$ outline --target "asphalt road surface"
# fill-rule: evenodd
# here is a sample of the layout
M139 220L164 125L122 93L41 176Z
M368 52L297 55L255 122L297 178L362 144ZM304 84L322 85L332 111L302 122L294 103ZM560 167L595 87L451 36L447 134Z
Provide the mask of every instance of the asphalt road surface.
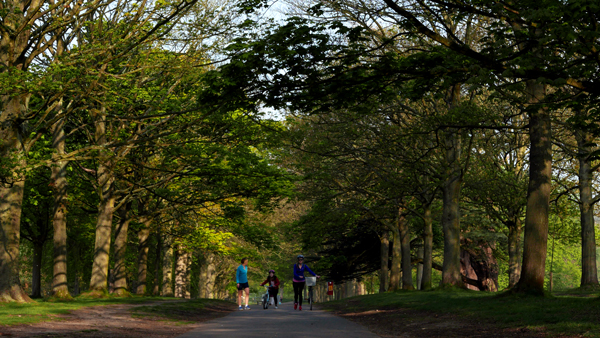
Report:
M364 327L350 321L319 310L306 310L305 305L302 311L294 311L292 303L284 303L277 309L272 306L265 310L259 305L251 306L252 310L237 311L225 317L204 323L198 328L179 336L178 338L212 338L247 337L251 338L280 337L299 338L303 337L318 338L373 338L378 336L370 332Z

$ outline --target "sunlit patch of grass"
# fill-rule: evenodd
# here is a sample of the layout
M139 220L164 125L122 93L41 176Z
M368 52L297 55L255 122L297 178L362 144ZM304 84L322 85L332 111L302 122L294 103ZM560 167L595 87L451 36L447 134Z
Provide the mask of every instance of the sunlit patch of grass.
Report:
M29 324L47 321L59 320L58 316L68 314L72 311L85 307L112 305L115 304L142 304L148 302L163 300L173 300L173 298L161 297L134 297L126 298L107 296L109 297L100 299L84 295L76 297L71 300L58 300L54 299L42 300L36 300L30 303L0 303L0 326L6 326L24 324Z
M392 293L387 293L356 297L322 304L324 308L347 312L380 309L409 308L443 314L455 314L479 322L488 322L501 328L521 328L526 327L536 331L542 330L547 333L561 335L580 335L600 338L600 299L595 292L586 295L582 292L578 292L575 296L560 296L542 297L511 295L497 296L499 294L470 291L453 291L409 292L403 291Z

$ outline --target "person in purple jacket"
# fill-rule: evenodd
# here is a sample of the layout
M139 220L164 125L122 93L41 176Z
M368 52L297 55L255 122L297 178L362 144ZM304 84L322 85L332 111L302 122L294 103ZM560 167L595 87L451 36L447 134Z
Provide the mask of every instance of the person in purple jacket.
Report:
M313 272L307 265L303 264L304 256L300 254L297 256L298 262L297 264L294 264L293 277L294 301L294 310L302 310L302 304L303 298L302 293L304 289L306 282L304 275L304 272L307 271L318 278L320 277Z

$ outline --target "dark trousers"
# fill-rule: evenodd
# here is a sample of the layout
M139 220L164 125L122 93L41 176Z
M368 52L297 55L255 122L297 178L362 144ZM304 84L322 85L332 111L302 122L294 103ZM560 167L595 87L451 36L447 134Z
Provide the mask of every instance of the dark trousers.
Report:
M299 303L300 307L302 305L303 297L303 291L306 283L304 282L293 282L294 295L294 299L295 303Z
M274 298L274 305L277 306L278 304L278 293L279 289L275 288L269 288L269 296Z

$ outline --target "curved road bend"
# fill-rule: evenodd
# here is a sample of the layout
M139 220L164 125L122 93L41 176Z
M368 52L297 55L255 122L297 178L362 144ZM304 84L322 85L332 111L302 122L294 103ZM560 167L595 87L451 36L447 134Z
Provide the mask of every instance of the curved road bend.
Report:
M272 337L301 338L305 337L314 338L374 338L378 336L370 332L364 327L350 321L320 310L312 310L294 311L292 303L284 303L277 309L272 306L265 310L255 304L250 311L236 311L225 317L203 323L201 326L178 337L179 338L221 338L240 337L259 338Z

